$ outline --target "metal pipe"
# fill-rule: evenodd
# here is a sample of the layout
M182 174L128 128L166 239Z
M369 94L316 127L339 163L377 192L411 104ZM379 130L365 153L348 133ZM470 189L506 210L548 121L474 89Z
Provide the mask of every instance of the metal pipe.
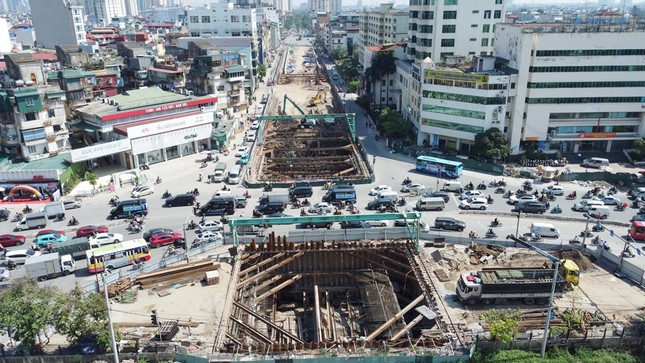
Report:
M111 314L111 310L109 302L107 287L105 280L105 274L101 273L103 285L105 301L106 305L108 320L110 333L111 343L112 348L113 352L114 363L120 363L119 359L117 347L115 337Z
M554 269L553 280L551 288L551 291L549 299L549 306L546 318L544 331L544 335L541 348L541 357L544 358L549 332L549 328L553 306L554 296L558 275L560 261L556 261L554 265Z

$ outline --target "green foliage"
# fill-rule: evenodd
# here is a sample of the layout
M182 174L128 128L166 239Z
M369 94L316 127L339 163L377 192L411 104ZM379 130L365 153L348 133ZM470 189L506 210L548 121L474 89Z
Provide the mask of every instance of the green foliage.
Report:
M396 72L396 59L392 52L376 52L372 57L371 62L371 66L366 69L365 72L366 75L371 82L375 82L382 79L385 76Z
M492 339L506 343L512 341L516 333L519 331L521 315L520 311L516 309L492 309L482 315L490 331L491 337Z
M261 63L259 63L257 69L258 75L260 78L264 78L266 75L267 69L265 65Z
M96 186L98 179L97 175L94 173L88 171L88 172L85 173L85 178L92 186Z
M645 155L645 139L641 138L638 139L633 142L633 151L639 158L643 158Z
M341 60L348 57L348 53L347 53L346 49L340 48L333 48L329 53L330 56L335 60Z
M284 25L286 29L308 29L312 26L308 16L306 12L300 11L291 11L285 20Z
M351 93L357 93L359 82L357 81L350 81L348 85L348 92Z
M410 138L412 134L412 131L409 123L404 120L400 114L385 107L381 112L379 120L377 124L377 130L388 138L399 139Z
M337 69L346 81L353 81L359 78L358 67L358 58L344 58L336 62Z
M56 321L56 311L57 303L61 297L59 290L53 287L39 287L36 281L24 278L16 281L0 293L0 327L5 333L8 326L16 328L12 339L21 341L21 348L28 352L34 351L39 344L48 342L47 327L55 325ZM41 337L45 337L45 341L41 341Z
M65 194L66 194L70 193L73 189L73 188L79 184L81 180L79 176L75 174L71 174L67 181L65 182L64 186L64 190Z
M509 143L502 132L497 128L490 128L484 132L476 134L474 144L472 149L474 154L480 157L496 159L502 159L508 157L511 151L511 148Z
M477 352L473 357L471 362L476 363L509 363L513 362L532 363L568 363L573 362L596 363L616 362L631 363L641 362L639 358L626 352L601 349L597 349L593 350L585 348L568 350L555 348L553 351L548 351L544 359L540 358L539 352L532 352L521 350L503 350L487 353Z

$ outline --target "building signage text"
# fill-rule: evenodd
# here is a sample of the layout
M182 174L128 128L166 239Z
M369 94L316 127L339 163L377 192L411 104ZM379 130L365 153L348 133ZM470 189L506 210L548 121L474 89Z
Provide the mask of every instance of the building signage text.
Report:
M185 128L206 124L211 124L214 120L212 113L201 113L193 115L175 118L167 120L149 123L142 125L132 126L127 129L128 138L132 139L149 136L166 132L169 132Z
M210 138L213 128L212 124L203 124L196 126L177 130L135 139L131 139L132 150L133 154L137 155L143 153L179 145L187 143Z
M609 138L616 137L616 133L614 132L598 132L594 133L582 133L578 134L579 139L580 138Z
M474 74L463 73L455 72L441 71L429 70L425 70L424 75L424 79L431 79L435 78L442 79L458 81L474 82L481 83L488 83L488 75Z
M72 162L77 162L114 154L130 150L131 148L129 139L124 139L111 142L101 143L74 150L71 151Z

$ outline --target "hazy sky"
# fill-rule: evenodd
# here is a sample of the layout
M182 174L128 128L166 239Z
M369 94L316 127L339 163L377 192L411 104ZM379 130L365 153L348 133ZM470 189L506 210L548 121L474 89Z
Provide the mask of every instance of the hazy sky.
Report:
M597 0L523 0L506 0L515 5L522 4L530 5L535 4L555 4L559 5L566 4L579 4L590 3L597 4ZM399 4L407 4L409 0L362 0L363 5L377 5L381 3L392 2ZM218 0L182 0L183 5L191 5L195 7L207 4L220 2ZM299 7L300 3L307 2L302 0L291 0L294 7ZM343 0L343 5L347 6L351 4L356 4L356 0ZM623 3L623 0L614 0L614 4L618 5ZM611 0L603 1L603 2L611 4ZM478 1L476 0L466 0L469 1Z

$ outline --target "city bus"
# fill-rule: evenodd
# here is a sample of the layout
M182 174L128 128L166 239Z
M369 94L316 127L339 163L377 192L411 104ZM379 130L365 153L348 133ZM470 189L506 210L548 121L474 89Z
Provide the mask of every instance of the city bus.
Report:
M418 156L416 163L416 171L441 176L439 177L458 178L461 176L463 171L463 164L460 162L448 160L427 156Z
M104 246L86 251L87 267L89 272L94 273L102 272L107 269L108 271L138 262L150 260L151 256L147 242L143 239L131 240Z

